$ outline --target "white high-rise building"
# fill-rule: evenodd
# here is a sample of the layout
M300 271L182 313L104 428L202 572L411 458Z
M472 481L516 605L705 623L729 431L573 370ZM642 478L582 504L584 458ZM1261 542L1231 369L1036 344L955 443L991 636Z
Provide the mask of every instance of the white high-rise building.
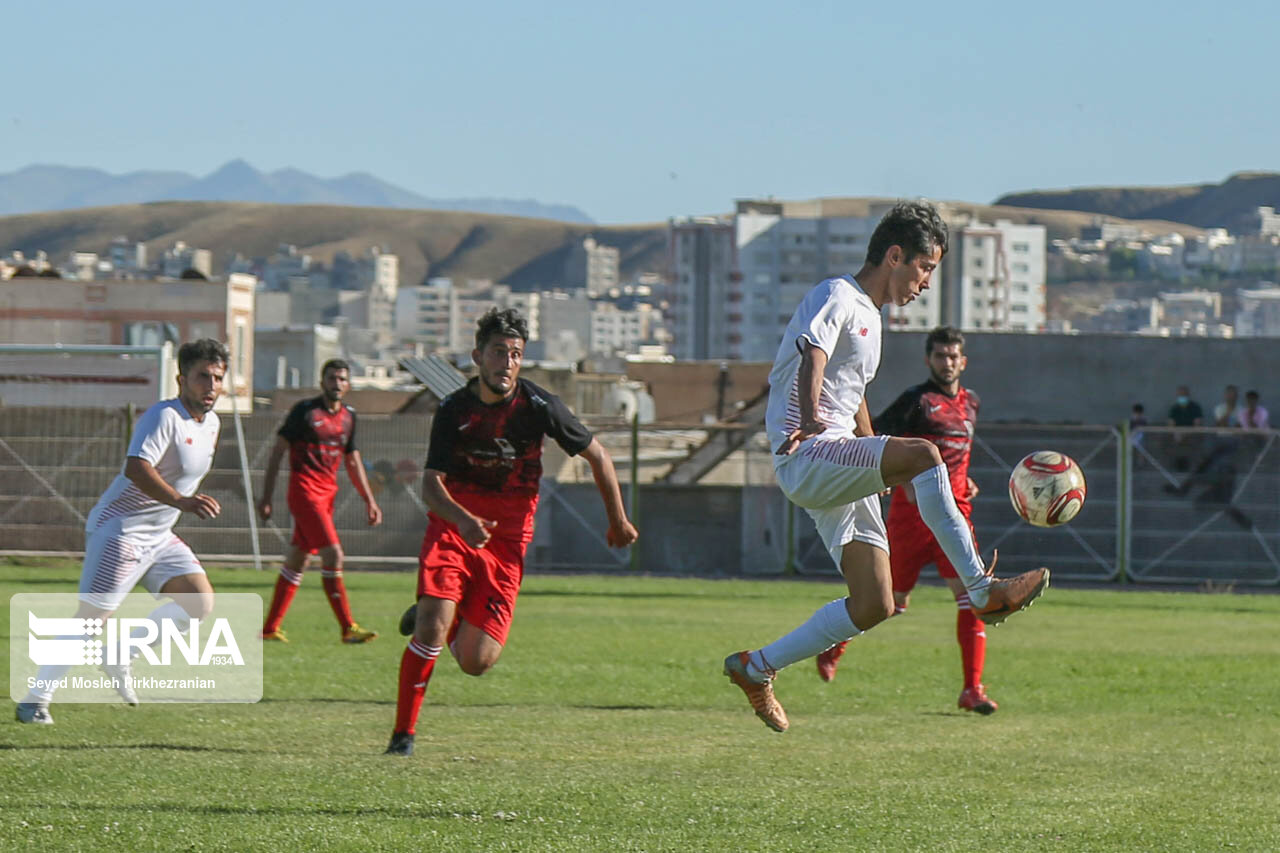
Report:
M1016 225L1005 219L988 226L977 220L951 227L950 249L944 261L945 279L943 294L946 303L941 321L965 330L987 331L992 330L1033 332L1042 329L1046 322L1046 229L1039 225Z

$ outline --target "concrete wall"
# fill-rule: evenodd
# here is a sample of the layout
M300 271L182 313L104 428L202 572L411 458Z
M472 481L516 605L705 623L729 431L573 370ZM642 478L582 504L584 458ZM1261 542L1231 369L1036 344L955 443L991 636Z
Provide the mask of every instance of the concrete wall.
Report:
M962 381L982 396L982 421L1113 424L1127 418L1133 404L1141 401L1152 424L1163 424L1179 383L1189 385L1193 397L1208 413L1220 400L1226 383L1260 391L1263 403L1273 412L1280 411L1280 339L1153 338L1115 335L1029 335L965 332L968 368ZM867 397L874 416L905 388L925 380L928 375L924 360L924 333L886 332L880 369Z

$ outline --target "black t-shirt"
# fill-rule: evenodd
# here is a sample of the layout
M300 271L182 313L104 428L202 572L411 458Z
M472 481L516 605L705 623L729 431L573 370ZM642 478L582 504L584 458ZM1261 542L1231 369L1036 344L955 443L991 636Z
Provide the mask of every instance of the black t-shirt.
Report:
M874 433L895 436L926 438L937 446L948 471L953 493L958 504L963 507L968 504L968 471L975 427L981 400L975 392L962 386L954 397L947 394L933 380L906 389L882 414L872 420Z
M1203 419L1203 412L1199 404L1192 400L1185 405L1176 403L1171 406L1169 413L1169 418L1175 426L1185 427L1194 426L1197 419Z
M542 472L541 457L543 436L550 436L570 456L579 454L592 442L592 434L555 395L524 379L519 379L514 393L504 400L494 404L483 403L474 389L479 380L474 378L468 384L443 400L433 420L426 467L446 473L445 484L450 491L468 491L528 497L537 494Z

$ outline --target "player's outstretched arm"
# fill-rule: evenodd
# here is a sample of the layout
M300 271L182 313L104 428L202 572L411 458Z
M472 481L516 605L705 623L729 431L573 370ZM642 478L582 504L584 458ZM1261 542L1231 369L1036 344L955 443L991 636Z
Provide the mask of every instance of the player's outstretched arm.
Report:
M198 493L190 497L184 497L165 481L148 461L139 457L129 456L126 460L124 475L145 495L163 504L177 508L181 511L195 513L199 518L210 519L216 517L220 512L220 503L210 495Z
M277 440L270 453L266 465L262 492L257 505L257 510L261 519L265 521L271 518L274 488L282 459L289 446L289 442L282 436L277 436Z
M588 446L580 454L591 466L594 479L603 501L609 521L609 529L606 535L607 543L613 547L624 547L636 542L639 533L627 517L614 465L610 456L597 439L593 438Z
M487 543L491 535L490 531L496 527L495 521L474 516L454 500L444 484L445 472L427 467L424 471L422 491L423 499L432 513L457 527L460 535L467 544L475 548L481 548Z
M365 501L367 509L367 518L369 526L376 526L380 524L383 518L381 510L375 499L369 484L363 462L359 450L353 450L345 455L345 464L348 475L356 490Z
M797 378L800 414L800 426L792 431L776 451L778 455L788 455L794 452L802 442L825 431L827 425L818 419L817 405L820 398L824 372L828 359L827 353L821 348L806 340L803 344L804 350L802 356Z

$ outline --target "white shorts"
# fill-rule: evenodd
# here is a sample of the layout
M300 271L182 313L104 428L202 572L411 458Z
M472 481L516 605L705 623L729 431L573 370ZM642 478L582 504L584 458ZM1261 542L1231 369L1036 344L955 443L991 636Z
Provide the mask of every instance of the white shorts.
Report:
M128 594L139 582L157 598L161 597L161 589L172 578L190 574L204 574L203 568L188 545L171 532L158 539L146 539L121 535L117 524L108 523L89 534L86 539L85 558L79 588L80 600L102 610L114 611L122 604Z
M888 553L889 545L878 493L885 488L880 466L888 436L852 437L824 440L819 436L805 442L795 453L785 457L775 457L775 473L782 490L792 502L805 509L814 521L820 537L839 568L843 546L851 541L866 542Z

